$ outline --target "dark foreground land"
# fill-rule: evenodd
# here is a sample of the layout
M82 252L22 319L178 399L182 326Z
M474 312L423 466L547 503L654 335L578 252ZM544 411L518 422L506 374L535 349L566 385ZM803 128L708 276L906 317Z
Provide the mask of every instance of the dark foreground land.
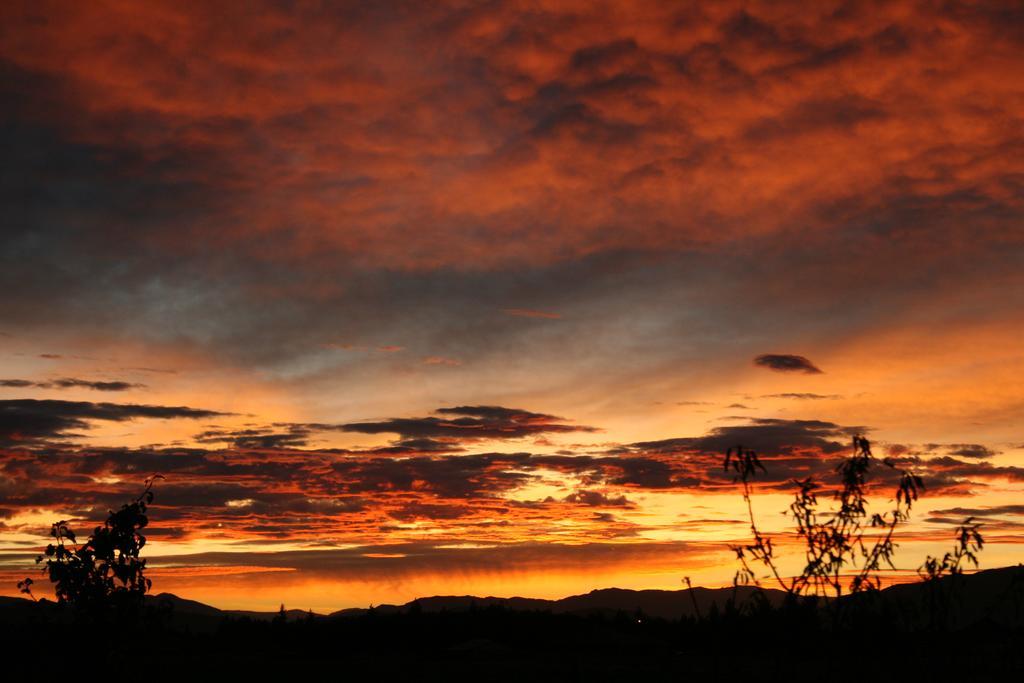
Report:
M944 580L940 583L899 586L863 600L844 600L841 604L785 605L782 593L699 589L692 591L600 591L559 601L479 598L432 598L369 610L347 610L330 615L227 612L165 594L150 599L141 618L77 616L51 603L5 599L0 608L5 676L60 680L233 680L315 676L318 680L505 681L789 680L802 681L951 681L1018 680L1024 669L1024 568L1007 568Z

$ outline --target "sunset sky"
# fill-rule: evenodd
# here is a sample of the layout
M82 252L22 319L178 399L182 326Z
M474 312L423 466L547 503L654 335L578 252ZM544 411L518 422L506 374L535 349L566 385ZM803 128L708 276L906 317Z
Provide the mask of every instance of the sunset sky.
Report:
M983 568L1024 562L1024 9L1019 2L335 2L25 2L0 4L0 221L0 594L15 595L57 518L85 533L160 472L147 548L154 588L224 607L337 609L442 594L560 597L604 587L678 589L685 575L699 585L728 585L737 566L728 546L750 536L739 491L721 466L724 449L741 443L766 457L755 509L780 540L790 570L800 562L784 517L794 476L829 475L857 432L869 436L877 454L923 475L927 489L900 535L899 568L913 573L925 556L951 548L953 527L970 514L984 521ZM878 512L892 495L891 476L875 492Z

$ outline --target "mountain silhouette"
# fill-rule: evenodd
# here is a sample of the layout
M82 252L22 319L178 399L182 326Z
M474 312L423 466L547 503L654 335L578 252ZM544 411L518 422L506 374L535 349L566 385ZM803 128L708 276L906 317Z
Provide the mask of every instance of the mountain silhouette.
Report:
M263 611L225 610L167 593L147 596L145 614L153 616L137 622L75 620L75 613L50 601L0 597L0 640L11 654L4 659L5 672L35 674L53 657L54 648L81 647L102 670L137 675L143 665L149 680L227 680L313 676L359 680L478 681L675 681L691 679L728 680L863 681L867 670L873 680L1015 680L1024 668L1024 651L1018 646L1024 631L1024 567L1009 567L930 582L894 586L879 593L772 610L759 609L764 601L750 599L755 589L597 590L556 600L463 596L432 596L401 604L317 614L296 610ZM766 591L767 602L782 602L785 596L779 591ZM849 615L840 627L832 620L839 611ZM864 666L851 664L850 656L860 657Z
M437 596L418 599L402 605L379 605L373 609L380 614L408 613L417 609L427 613L444 611L455 612L492 607L498 607L515 611L546 611L556 614L613 614L621 612L671 620L696 617L694 601L702 614L706 614L714 606L721 610L732 598L743 603L757 590L749 587L711 589L698 587L693 589L667 590L636 590L613 588L597 589L588 593L555 600L515 597L509 598L466 596ZM352 608L330 613L329 617L341 617L365 614L369 610L361 608ZM767 588L765 594L771 604L781 604L785 593Z
M554 600L521 597L439 596L420 598L401 605L382 604L371 608L347 608L324 615L298 609L284 610L285 621L313 618L334 620L374 614L379 615L453 613L494 608L517 612L547 612L552 614L609 616L619 614L668 620L706 616L713 610L723 611L731 601L742 606L758 590L750 587L708 588L696 587L691 589L669 590L636 590L608 588ZM894 585L878 593L884 603L914 610L921 616L937 591L949 591L953 598L953 625L961 626L988 620L1017 627L1024 622L1024 566L985 570L971 574L943 579L933 585L921 582ZM226 610L168 593L146 596L147 604L167 612L175 624L196 631L212 631L225 619L269 622L281 616L279 611ZM56 603L45 600L36 603L22 598L0 597L0 623L9 624L46 615L58 616ZM781 605L786 595L780 590L764 589L763 593L769 604Z

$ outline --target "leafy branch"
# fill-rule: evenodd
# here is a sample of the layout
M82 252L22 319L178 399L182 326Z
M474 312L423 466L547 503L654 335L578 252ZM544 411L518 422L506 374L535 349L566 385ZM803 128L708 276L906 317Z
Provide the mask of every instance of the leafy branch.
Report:
M805 564L800 574L788 580L784 579L777 565L772 540L757 528L751 497L752 482L758 471L766 474L766 469L754 451L741 447L727 450L724 465L726 471L733 470L747 507L753 541L750 545L731 546L741 564L734 579L734 585L760 585L750 561L755 561L765 566L780 588L792 597L832 595L839 599L846 590L850 593L878 590L882 584L880 574L884 566L895 570L893 558L897 545L893 539L896 527L909 519L911 509L924 487L922 478L908 471L900 470L892 510L869 515L867 498L869 473L878 465L895 469L895 464L887 459L880 461L873 456L869 440L859 435L853 437L852 453L835 467L841 484L834 497L838 504L835 510L820 511L818 494L822 486L812 476L794 482L797 490L787 512L796 521L796 532L804 543ZM860 566L846 584L849 569ZM872 542L870 538L872 528L880 531Z
M42 570L53 585L58 603L70 605L88 614L99 615L111 604L126 607L136 604L153 584L144 574L147 560L140 558L140 553L147 541L141 531L148 525L147 508L154 498L153 487L156 479L163 479L160 474L145 480L145 487L139 496L116 511L110 511L108 517L102 526L97 526L86 543L78 544L76 535L65 519L51 525L50 535L53 540L36 560L37 565L46 562ZM19 591L35 599L32 593L33 579L27 578L18 583Z
M926 581L933 581L946 576L954 576L962 574L965 562L972 564L976 569L979 565L977 554L984 548L984 540L980 533L981 523L973 523L974 517L968 517L955 531L956 546L953 551L945 553L941 560L929 555L918 570L918 574Z

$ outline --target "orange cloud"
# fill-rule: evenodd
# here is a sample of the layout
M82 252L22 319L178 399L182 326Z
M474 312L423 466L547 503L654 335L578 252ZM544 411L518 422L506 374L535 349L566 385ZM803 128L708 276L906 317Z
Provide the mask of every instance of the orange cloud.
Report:
M742 236L825 230L838 218L850 222L900 206L944 205L990 215L1020 207L1021 143L1017 138L1024 95L1017 81L1022 59L1010 25L984 5L949 12L926 2L893 3L880 8L815 6L794 13L784 4L717 3L699 8L646 2L582 8L561 2L542 2L530 13L506 2L456 12L444 2L381 22L347 8L285 10L272 4L213 12L201 5L161 2L141 8L118 3L11 6L4 9L1 55L26 76L49 85L19 102L26 115L57 122L70 141L129 153L123 170L210 191L205 213L191 225L138 237L175 252L188 252L202 233L204 248L242 248L252 257L277 263L335 253L365 264L399 268L485 268L518 263L544 263L616 249L669 250L728 243ZM982 231L948 227L953 243L978 238Z

